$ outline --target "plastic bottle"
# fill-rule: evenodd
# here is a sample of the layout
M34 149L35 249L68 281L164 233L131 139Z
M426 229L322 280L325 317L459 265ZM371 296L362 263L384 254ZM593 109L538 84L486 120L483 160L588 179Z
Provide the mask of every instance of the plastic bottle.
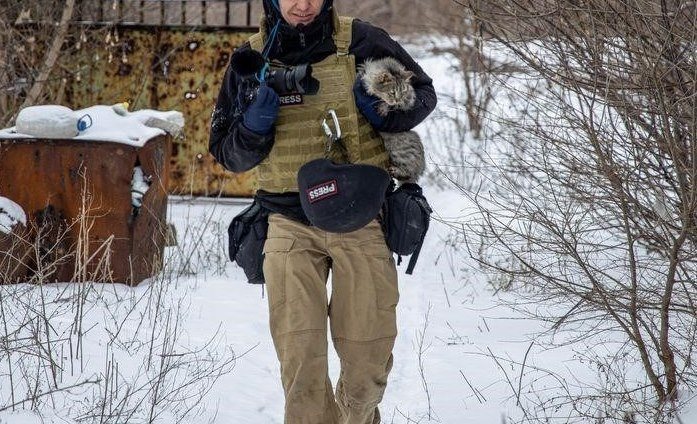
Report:
M80 118L73 110L67 107L58 105L38 105L24 108L18 114L16 121L16 129L17 133L23 134L39 138L54 138L59 139L72 138L78 135L78 122Z

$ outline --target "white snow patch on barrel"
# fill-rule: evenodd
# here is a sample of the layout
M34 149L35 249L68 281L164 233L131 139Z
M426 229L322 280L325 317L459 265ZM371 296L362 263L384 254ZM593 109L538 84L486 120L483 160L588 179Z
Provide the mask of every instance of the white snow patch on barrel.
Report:
M13 227L19 223L26 226L26 214L20 205L7 198L0 196L0 232L7 234L11 233Z

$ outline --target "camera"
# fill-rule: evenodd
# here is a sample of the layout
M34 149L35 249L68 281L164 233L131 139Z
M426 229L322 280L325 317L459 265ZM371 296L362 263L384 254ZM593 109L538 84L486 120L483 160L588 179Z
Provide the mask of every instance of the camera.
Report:
M312 77L312 69L310 64L303 64L287 68L271 68L266 71L265 79L270 87L280 94L289 94L293 93L308 94L312 95L317 93L319 89L319 81Z
M232 71L244 80L256 79L258 82L265 81L277 94L281 95L298 93L311 95L316 94L319 90L319 81L312 77L312 68L310 64L303 64L292 66L275 67L270 65L259 52L252 50L244 50L242 51L236 51L231 58L231 65Z

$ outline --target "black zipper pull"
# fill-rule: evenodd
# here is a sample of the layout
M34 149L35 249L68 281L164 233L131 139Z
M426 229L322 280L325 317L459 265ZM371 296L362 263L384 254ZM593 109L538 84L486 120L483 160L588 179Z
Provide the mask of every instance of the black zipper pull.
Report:
M301 32L300 33L299 35L300 39L300 44L301 48L305 48L306 47L306 43L305 34Z

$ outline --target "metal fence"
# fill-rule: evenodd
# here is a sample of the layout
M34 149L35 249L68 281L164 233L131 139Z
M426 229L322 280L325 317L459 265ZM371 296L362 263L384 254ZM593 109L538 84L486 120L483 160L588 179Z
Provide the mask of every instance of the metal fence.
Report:
M211 27L231 27L246 28L256 26L262 10L261 0L80 0L76 10L77 14L76 20L85 23L156 26L188 26Z

